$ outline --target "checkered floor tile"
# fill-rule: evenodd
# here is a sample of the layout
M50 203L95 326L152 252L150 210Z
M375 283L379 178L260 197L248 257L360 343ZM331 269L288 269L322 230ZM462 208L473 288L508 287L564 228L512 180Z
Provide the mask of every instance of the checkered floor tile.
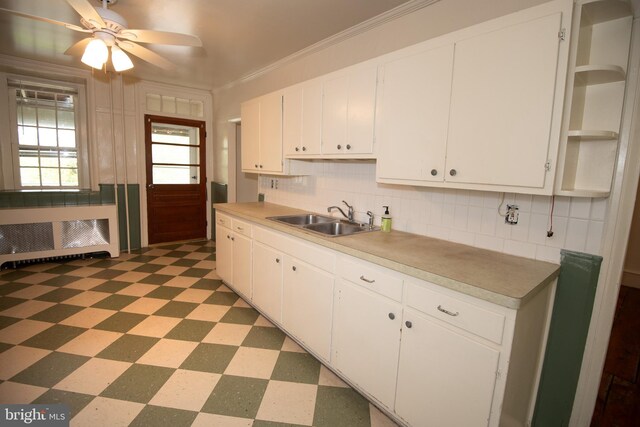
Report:
M132 254L123 254L117 259L80 259L64 262L34 264L0 271L0 403L65 403L71 408L72 426L270 426L396 426L390 420L225 286L215 273L215 249L212 241L203 241L143 249Z

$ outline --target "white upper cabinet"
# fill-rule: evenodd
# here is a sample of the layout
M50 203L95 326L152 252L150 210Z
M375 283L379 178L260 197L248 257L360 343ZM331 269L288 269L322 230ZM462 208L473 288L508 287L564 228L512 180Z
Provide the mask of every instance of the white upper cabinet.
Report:
M377 66L368 67L351 67L347 71L328 78L323 84L322 115L322 154L350 155L373 154L374 124L376 101L377 75Z
M321 153L322 107L322 82L318 80L313 80L284 90L283 113L283 143L285 157L306 157L310 155L317 155Z
M379 90L379 101L377 113L377 181L386 182L419 181L443 181L444 174L453 59L453 43L443 46L412 54L384 64L381 68L381 86Z
M283 97L281 92L276 92L246 102L241 105L242 127L242 149L241 158L243 171L261 173L285 173L283 165L282 119Z
M553 115L561 24L561 12L548 15L456 42L451 100L451 109L447 147L446 180L451 182L536 188L543 189L548 171L549 150Z

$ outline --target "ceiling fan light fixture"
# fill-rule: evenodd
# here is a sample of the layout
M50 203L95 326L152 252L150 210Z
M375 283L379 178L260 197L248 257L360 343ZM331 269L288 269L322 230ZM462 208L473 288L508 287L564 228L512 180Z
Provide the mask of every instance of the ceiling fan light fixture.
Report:
M96 69L101 69L108 58L108 49L104 41L95 37L94 39L89 42L82 57L81 61L86 64Z
M111 48L111 58L113 66L116 72L121 72L133 68L134 65L128 55L121 49L118 46L114 45Z

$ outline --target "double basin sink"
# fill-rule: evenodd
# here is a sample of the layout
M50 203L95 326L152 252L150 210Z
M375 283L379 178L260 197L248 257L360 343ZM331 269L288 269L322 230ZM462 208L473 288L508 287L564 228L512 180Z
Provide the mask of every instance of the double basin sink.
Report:
M301 214L299 215L293 215L270 217L268 219L313 232L324 236L333 237L349 235L359 233L380 230L376 227L370 228L368 224L363 224L341 220L332 217L314 214Z

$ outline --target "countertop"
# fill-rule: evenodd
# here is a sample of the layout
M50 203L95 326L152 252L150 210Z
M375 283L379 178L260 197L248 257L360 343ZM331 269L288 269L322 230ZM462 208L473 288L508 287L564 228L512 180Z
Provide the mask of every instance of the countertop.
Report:
M557 277L560 265L510 255L414 234L393 230L389 233L372 232L336 237L325 237L294 227L266 219L273 216L290 215L310 212L302 210L265 202L237 203L214 204L214 209L326 247L459 292L510 308L517 309Z

